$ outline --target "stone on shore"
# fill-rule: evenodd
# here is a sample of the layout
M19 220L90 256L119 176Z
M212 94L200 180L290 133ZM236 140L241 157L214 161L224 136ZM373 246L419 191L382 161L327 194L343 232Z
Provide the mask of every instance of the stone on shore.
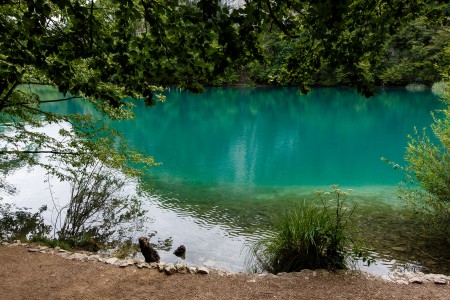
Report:
M205 275L209 274L209 272L208 268L204 267L199 267L197 271L198 274L205 274Z
M124 268L129 266L133 266L134 265L134 261L130 260L124 260L126 261L121 261L119 265L119 267Z
M78 253L74 253L69 256L68 255L68 259L73 260L82 261L87 260L87 256L86 254Z
M172 275L176 273L177 271L177 270L173 264L169 264L164 267L164 272L168 275Z
M107 264L109 264L114 265L119 259L115 257L113 257L108 259L104 262Z

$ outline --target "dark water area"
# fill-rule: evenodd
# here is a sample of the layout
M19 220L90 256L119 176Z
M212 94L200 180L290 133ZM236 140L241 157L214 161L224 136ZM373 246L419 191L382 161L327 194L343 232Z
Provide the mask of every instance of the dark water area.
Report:
M432 121L430 112L443 106L431 92L409 92L404 89L381 89L374 97L367 99L346 88L317 88L307 95L300 95L295 88L212 88L199 95L173 90L167 92L167 100L149 108L136 102L136 119L111 123L130 143L162 164L146 173L138 183L148 203L149 215L153 221L150 226L162 238L171 237L175 247L179 244L187 245L187 262L236 271L245 270L245 245L269 233L273 218L307 199L312 199L315 190L330 190L330 185L339 184L343 190L353 189L348 201L357 204L354 223L378 259L377 263L367 270L378 275L394 269L411 269L442 273L450 273L450 255L448 249L426 234L414 216L396 196L396 186L402 179L402 173L383 162L380 157L385 157L402 165L409 134L416 128L427 127ZM83 101L71 101L63 104L48 104L48 109L65 113L92 112L92 108ZM43 91L49 99L55 98L54 91ZM169 251L161 255L167 262L172 259Z

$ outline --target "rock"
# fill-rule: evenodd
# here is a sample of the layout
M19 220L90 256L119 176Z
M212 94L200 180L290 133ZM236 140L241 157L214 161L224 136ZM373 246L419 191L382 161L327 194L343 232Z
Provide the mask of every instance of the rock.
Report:
M150 268L155 269L159 268L158 267L158 263L154 262L155 263L150 263Z
M160 261L160 257L157 251L151 246L147 237L140 237L139 239L139 243L141 251L145 259L145 262L149 263L154 262L158 262Z
M22 244L20 240L14 240L13 244L17 244L21 245Z
M38 247L42 252L42 250L46 250L50 248L46 246L40 246Z
M186 249L184 245L180 245L173 253L174 255L183 259L185 259Z
M145 261L141 259L133 258L132 260L134 264L138 264L146 262Z
M408 280L410 281L408 282L417 284L421 284L425 281L422 278L418 277L413 277Z
M10 245L9 244L8 242L2 242L1 245L6 246Z
M68 259L73 260L75 260L82 261L87 259L87 255L86 254L76 253L71 254L73 255L68 256Z
M182 264L178 264L180 263L176 264L175 263L175 267L178 273L184 274L188 272L188 270L186 266Z
M130 260L126 260L122 262L119 265L119 267L124 268L129 266L133 266L134 264L134 262Z
M57 255L63 257L63 258L67 258L72 254L68 252L59 252L61 253L57 253Z
M435 284L447 284L447 282L444 278L440 277L436 277L438 278L434 278L433 281Z
M59 251L61 248L58 246L57 245L54 249L55 251Z
M100 261L100 258L102 258L98 255L89 255L88 257L87 255L87 260L90 261Z
M208 268L204 267L200 267L199 269L198 267L197 273L202 274L209 274L209 272Z
M197 272L197 267L192 266L188 268L188 272L191 274L196 274Z
M404 280L397 280L396 283L398 284L407 285L410 283L408 281Z
M141 269L146 268L150 269L151 268L150 264L144 262L142 263L137 264L137 268Z
M157 267L160 272L164 271L164 269L166 265L166 264L161 262L159 263L158 263Z
M177 270L174 265L170 264L169 264L165 266L164 271L167 275L172 275L176 273L177 271Z
M106 259L105 262L107 264L115 265L114 264L120 259L113 257L112 258Z
M30 248L29 247L28 252L34 252L32 253L39 252L42 250L36 248Z

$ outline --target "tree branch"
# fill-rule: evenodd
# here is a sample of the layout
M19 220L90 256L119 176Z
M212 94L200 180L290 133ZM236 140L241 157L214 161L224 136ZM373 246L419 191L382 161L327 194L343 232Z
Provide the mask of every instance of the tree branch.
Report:
M39 101L40 104L44 103L59 102L67 101L75 99L80 99L84 97L78 96L74 96L72 97L60 99L49 100L45 100Z
M11 154L49 154L68 155L78 155L81 153L77 152L70 152L51 150L0 150L0 155Z
M0 104L0 113L6 106L7 100L11 95L15 89L19 84L19 81L16 80L4 97L1 99Z

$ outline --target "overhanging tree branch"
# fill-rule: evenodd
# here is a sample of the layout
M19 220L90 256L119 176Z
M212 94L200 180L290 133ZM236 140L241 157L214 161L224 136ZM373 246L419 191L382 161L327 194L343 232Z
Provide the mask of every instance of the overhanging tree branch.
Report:
M65 151L47 150L0 150L0 155L13 154L48 154L67 155L80 155L80 152L69 152Z

